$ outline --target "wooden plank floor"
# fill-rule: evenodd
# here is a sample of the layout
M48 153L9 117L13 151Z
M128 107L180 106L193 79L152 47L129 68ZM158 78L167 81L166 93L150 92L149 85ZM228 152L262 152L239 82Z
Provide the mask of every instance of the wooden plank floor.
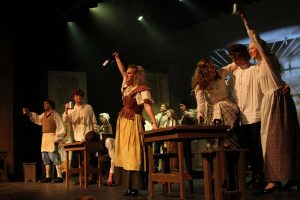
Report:
M80 189L80 187L71 185L69 191L66 190L65 183L37 183L29 182L31 183L17 182L10 182L6 183L0 183L0 200L74 200L80 196L86 194L90 195L94 197L98 200L111 200L130 199L134 199L127 197L123 196L126 188L114 186L109 187L104 185L101 189L98 189L97 185L91 185L86 189ZM281 200L293 200L300 199L300 191L295 190L287 192L288 191L276 191L270 194L266 194L262 195L257 192L258 191L248 190L248 200L272 200L276 199ZM174 193L171 195L166 195L162 193L161 185L156 185L155 189L156 195L152 200L162 200L179 199L178 187L174 184L173 189ZM187 189L186 199L204 199L203 186L202 180L196 180L194 184L194 193L190 194ZM147 191L140 191L139 196L133 198L136 199L147 200L152 198L148 197Z

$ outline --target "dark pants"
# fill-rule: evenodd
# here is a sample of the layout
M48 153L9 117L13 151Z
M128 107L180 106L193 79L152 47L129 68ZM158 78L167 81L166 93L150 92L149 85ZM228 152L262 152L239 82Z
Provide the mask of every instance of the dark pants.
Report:
M250 165L252 169L253 177L258 177L262 178L264 177L263 170L263 157L261 143L261 138L260 134L261 122L256 122L258 123L241 125L241 127L239 133L239 137L240 143L242 148L246 148L250 150L248 151L247 156L247 160Z

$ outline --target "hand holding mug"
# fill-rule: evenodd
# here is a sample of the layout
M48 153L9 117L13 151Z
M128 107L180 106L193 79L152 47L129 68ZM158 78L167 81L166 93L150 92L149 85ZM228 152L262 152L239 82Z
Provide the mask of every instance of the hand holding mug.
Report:
M29 117L30 111L27 107L23 107L22 110L24 115L28 115Z
M68 102L65 104L65 111L67 111L69 109L73 109L74 107L74 106L72 101Z

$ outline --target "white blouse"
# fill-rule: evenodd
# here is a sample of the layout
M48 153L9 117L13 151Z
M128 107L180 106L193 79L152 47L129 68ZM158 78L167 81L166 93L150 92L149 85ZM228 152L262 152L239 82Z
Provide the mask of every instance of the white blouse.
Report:
M280 73L280 65L278 62L278 60L274 54L270 52L265 42L261 40L258 34L253 30L247 29L247 32L251 40L254 44L259 52L261 56L261 59L257 65L258 65L259 69L259 80L261 89L264 95L266 95L270 90L270 92L275 90L276 89L281 87L284 83L281 78Z
M221 78L215 81L211 82L210 87L210 89L201 90L198 85L195 89L195 95L197 103L197 111L201 113L201 116L204 116L205 109L205 105L206 101L209 104L213 105L221 101L228 100L229 100L229 96L228 89L227 85L225 81L225 77L229 74L233 72L236 68L237 67L235 63L232 63L218 70L218 73Z

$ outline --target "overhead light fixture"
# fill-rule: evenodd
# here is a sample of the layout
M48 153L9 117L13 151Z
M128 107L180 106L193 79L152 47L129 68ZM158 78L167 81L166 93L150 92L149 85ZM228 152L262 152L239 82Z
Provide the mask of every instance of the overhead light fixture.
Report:
M138 19L140 22L143 18L143 16L139 16Z

